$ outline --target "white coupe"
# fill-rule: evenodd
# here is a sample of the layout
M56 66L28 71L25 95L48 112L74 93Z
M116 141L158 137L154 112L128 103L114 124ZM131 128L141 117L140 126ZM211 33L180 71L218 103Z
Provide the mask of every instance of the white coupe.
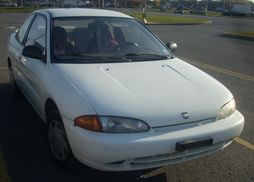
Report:
M141 23L134 18L118 12L94 9L77 9L48 9L36 11L29 16L21 27L11 35L8 47L8 63L11 89L15 95L21 91L48 127L48 139L50 150L56 162L63 167L71 167L77 160L93 168L105 171L124 171L154 168L201 157L222 149L229 145L235 137L241 134L244 126L244 117L235 108L235 101L230 91L218 81L195 67L177 58L172 52L176 48L176 44L170 43L166 46L150 31Z

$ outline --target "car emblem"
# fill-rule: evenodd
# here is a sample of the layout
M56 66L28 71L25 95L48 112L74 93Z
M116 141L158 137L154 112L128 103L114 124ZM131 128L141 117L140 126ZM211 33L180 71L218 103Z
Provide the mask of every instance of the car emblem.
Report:
M182 112L182 116L184 119L188 119L189 117L189 113L187 112Z

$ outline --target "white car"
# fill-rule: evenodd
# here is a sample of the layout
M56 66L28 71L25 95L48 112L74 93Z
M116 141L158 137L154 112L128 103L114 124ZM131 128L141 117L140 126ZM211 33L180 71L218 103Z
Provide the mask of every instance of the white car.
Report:
M37 11L31 14L17 31L11 35L8 47L8 65L10 73L10 83L13 93L17 94L20 90L40 116L48 124L48 138L50 149L56 162L62 166L68 167L72 166L75 159L93 168L105 171L126 171L153 168L163 166L201 157L222 149L229 145L235 137L240 135L244 126L244 117L235 108L235 101L229 90L215 79L198 69L174 56L170 49L175 49L174 44L165 45L150 31L134 18L118 12L93 9L47 9Z

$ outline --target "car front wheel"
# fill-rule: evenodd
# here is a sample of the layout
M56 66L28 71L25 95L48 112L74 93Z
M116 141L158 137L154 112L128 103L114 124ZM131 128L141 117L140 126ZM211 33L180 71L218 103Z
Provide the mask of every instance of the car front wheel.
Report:
M61 119L58 113L56 112L55 112L49 116L48 121L48 140L50 151L54 159L59 166L65 169L71 169L75 166L74 165L76 162L71 150L63 124Z
M10 86L12 93L16 96L22 95L21 94L20 90L15 80L12 67L10 65L9 70L9 74L10 82Z

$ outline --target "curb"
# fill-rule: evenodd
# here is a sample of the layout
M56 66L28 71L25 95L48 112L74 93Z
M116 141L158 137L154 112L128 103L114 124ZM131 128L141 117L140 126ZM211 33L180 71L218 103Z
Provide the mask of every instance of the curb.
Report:
M254 36L252 36L240 35L235 33L223 32L223 34L222 35L226 37L235 38L245 40L254 41Z
M211 20L207 21L198 23L163 23L151 22L143 23L146 25L195 25L208 24L212 24L212 21Z

